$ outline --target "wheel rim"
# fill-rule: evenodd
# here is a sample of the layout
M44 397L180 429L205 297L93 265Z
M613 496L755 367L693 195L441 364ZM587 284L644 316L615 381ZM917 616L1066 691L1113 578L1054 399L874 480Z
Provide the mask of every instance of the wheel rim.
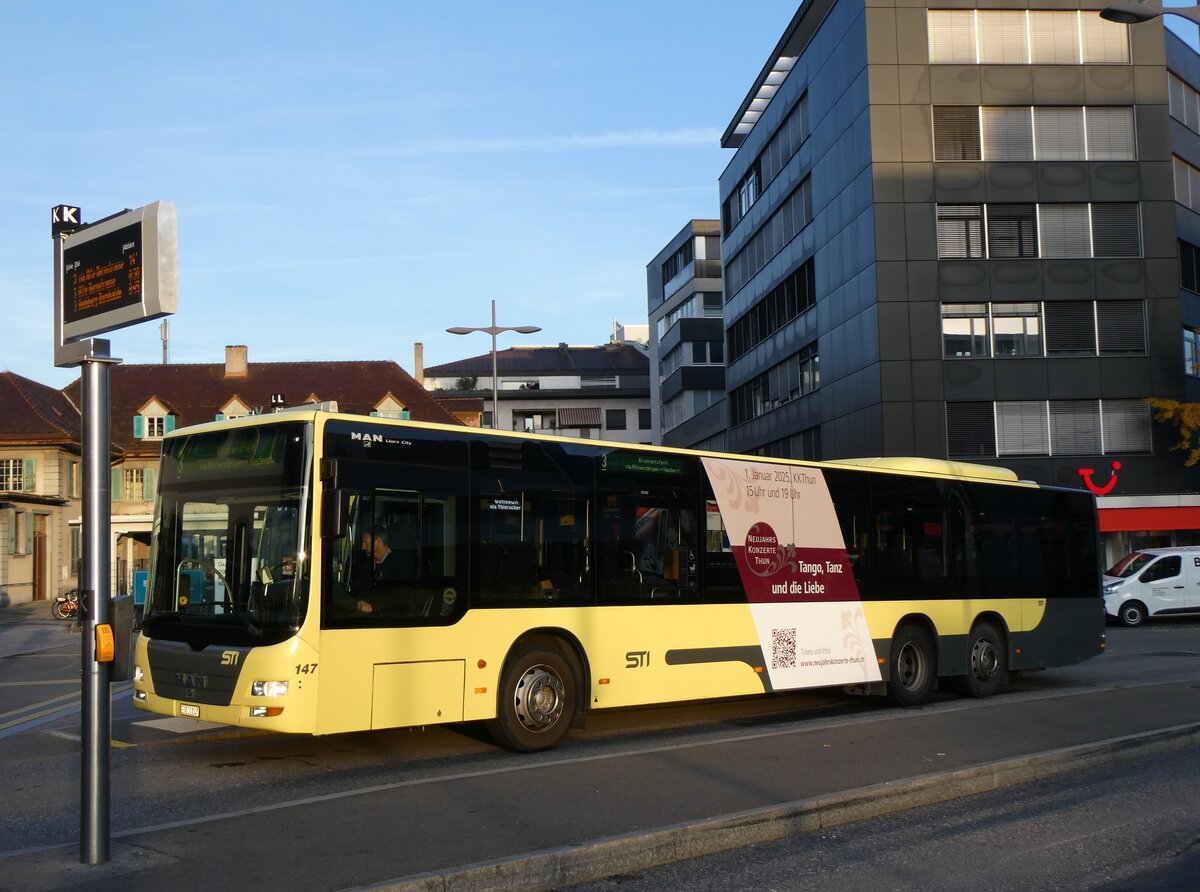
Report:
M971 668L975 677L981 681L988 681L996 675L999 658L998 652L993 642L989 638L981 636L976 641L972 649L971 658Z
M1125 622L1130 625L1135 625L1141 620L1142 616L1140 609L1134 606L1125 606L1123 613L1123 617Z
M564 708L565 688L563 680L553 668L544 664L538 664L527 669L518 680L514 694L514 705L517 717L523 727L532 732L543 732L553 727L561 716Z
M896 666L897 677L902 687L909 691L919 690L924 682L926 670L926 658L923 649L912 642L908 642L901 649L898 655Z

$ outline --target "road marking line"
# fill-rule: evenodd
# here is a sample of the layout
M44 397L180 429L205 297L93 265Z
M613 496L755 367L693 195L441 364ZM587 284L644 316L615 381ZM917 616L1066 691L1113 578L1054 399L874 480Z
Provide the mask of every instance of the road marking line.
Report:
M30 681L8 682L0 682L0 688L25 686L70 684L79 685L80 683L79 679L73 679Z

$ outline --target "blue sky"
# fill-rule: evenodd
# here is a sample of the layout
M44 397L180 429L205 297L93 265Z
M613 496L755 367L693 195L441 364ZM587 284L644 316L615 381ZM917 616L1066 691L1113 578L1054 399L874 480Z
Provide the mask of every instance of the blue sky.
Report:
M0 367L58 387L75 379L78 371L53 367L51 206L81 205L86 222L162 198L175 202L179 219L180 310L171 320L172 362L222 362L226 344L247 344L250 360L394 359L411 371L413 341L423 341L427 366L488 351L486 335L450 336L445 327L488 325L491 298L496 298L500 325L540 324L540 335L503 335L500 343L603 343L615 317L629 323L646 322L645 265L690 218L717 216L717 177L733 155L718 140L798 5L794 0L742 0L735 6L716 0L415 4L291 2L285 3L7 3L0 43L3 178L0 182L0 305L4 333ZM150 322L109 333L113 354L129 362L160 362L158 323Z

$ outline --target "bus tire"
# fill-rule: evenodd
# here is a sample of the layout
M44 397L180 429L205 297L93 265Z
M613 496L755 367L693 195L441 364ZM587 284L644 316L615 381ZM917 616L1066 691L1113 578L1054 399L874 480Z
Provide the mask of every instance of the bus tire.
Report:
M496 718L485 723L489 734L498 745L517 752L530 752L552 748L558 744L569 730L576 708L577 689L576 680L578 676L570 662L560 652L535 644L530 644L516 650L506 664L501 675Z
M1146 619L1147 614L1146 609L1142 603L1135 600L1124 602L1119 608L1118 617L1122 625L1128 627L1133 627L1140 626Z
M893 634L890 652L890 676L888 684L888 697L894 704L905 707L919 704L927 698L936 675L933 640L927 630L917 625L904 625Z
M968 639L967 658L967 671L962 687L964 693L973 697L986 697L997 693L1007 677L1008 665L1006 644L1003 636L992 623L986 621L975 624Z

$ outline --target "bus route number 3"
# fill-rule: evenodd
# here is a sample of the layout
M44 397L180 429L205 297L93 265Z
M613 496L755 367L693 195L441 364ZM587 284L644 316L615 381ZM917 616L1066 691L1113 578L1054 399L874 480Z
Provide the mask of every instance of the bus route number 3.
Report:
M317 670L318 664L316 663L307 663L303 664L297 664L295 667L295 674L299 675L304 674L315 674Z

